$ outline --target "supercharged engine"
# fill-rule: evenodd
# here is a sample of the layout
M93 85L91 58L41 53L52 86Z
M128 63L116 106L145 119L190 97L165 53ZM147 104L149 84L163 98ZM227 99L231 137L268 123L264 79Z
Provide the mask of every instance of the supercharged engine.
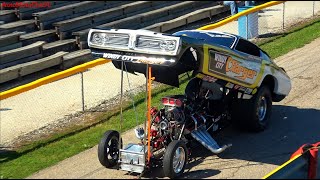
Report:
M206 82L198 79L195 79L190 81L186 88L186 92L185 95L174 95L163 97L161 100L163 107L159 109L153 107L150 109L151 119L150 140L152 148L154 152L163 148L166 148L173 140L182 140L187 144L191 138L197 137L200 141L204 141L200 139L209 139L207 132L215 132L221 128L221 119L225 118L224 109L224 100L223 102L225 90L219 84ZM219 152L215 150L222 149L217 145L208 148L215 149L211 151ZM210 138L210 142L204 142L207 144L211 144L215 141ZM201 136L200 132L203 133Z
M152 145L154 149L159 149L168 145L171 141L179 139L185 139L182 133L183 131L182 127L186 120L184 112L184 101L183 96L172 96L170 97L166 97L162 98L162 104L165 106L159 110L153 106L150 112L152 119L151 129L150 133Z

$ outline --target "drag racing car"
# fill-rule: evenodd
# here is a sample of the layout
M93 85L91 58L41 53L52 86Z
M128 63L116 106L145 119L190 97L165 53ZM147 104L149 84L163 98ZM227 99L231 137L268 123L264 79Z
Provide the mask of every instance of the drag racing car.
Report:
M251 42L236 35L222 32L198 30L185 30L170 34L159 33L146 30L112 29L91 29L88 35L88 44L94 56L111 60L115 67L123 71L125 66L125 70L130 73L143 73L149 79L172 86L179 87L179 75L188 72L192 73L183 94L168 95L162 98L162 107L152 107L147 110L151 118L147 127L135 129L135 136L142 141L138 144L131 143L123 149L122 142L119 132L109 129L103 136L99 144L98 153L99 160L102 165L108 168L118 165L119 169L128 171L141 173L155 166L162 166L166 177L174 178L182 174L191 151L190 144L194 141L198 142L215 154L220 153L229 148L232 144L219 145L214 138L214 134L230 123L237 127L257 132L262 131L267 127L272 109L272 102L278 102L284 99L289 93L291 89L291 81L284 69L276 65L267 53ZM147 70L152 67L152 74Z

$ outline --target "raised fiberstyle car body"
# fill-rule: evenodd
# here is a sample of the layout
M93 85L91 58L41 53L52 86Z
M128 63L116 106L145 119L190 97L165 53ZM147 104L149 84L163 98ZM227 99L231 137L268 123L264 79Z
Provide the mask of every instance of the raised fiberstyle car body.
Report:
M145 73L145 67L147 63L153 65L153 75L156 81L175 86L179 86L178 76L188 71L194 70L196 76L204 80L217 82L229 88L233 88L238 90L249 97L257 92L262 83L266 83L271 88L272 94L272 100L278 102L288 95L291 89L291 82L289 77L283 69L275 64L265 52L251 42L236 35L214 31L192 30L179 31L171 35L167 34L158 33L146 30L136 30L114 29L107 30L99 29L91 29L88 38L88 44L92 51L93 55L114 60L113 64L120 69L120 61L126 61L127 70L132 73L136 72Z
M179 86L179 75L193 70L192 77L186 86L184 94L164 96L161 100L162 108L152 107L149 100L148 142L146 139L144 128L135 129L136 137L141 140L141 144L129 145L123 149L119 149L120 137L119 132L112 130L107 131L103 136L98 147L98 155L100 163L107 168L113 167L118 163L121 170L141 173L146 169L143 167L162 166L165 177L174 178L180 176L184 171L193 140L197 141L213 153L218 155L233 145L229 143L221 146L214 140L214 134L231 123L238 127L257 132L262 131L267 127L270 118L272 107L272 101L280 101L288 94L291 88L290 78L283 69L277 66L266 53L252 43L235 35L220 32L191 30L185 31L180 31L170 35L143 30L112 30L90 29L88 43L93 55L110 59L115 66L123 71L144 73L148 73L148 90L153 76L156 81L174 86ZM111 140L117 141L109 147ZM137 151L132 151L132 146L136 147ZM149 90L147 99L151 99ZM148 151L146 151L145 145L148 144ZM160 150L165 153L154 153ZM142 157L148 157L147 161Z

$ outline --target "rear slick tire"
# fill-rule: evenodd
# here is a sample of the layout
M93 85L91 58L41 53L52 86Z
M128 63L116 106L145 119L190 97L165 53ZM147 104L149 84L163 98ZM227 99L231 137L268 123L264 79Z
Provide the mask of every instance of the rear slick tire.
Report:
M232 118L237 127L253 132L259 132L265 130L269 122L272 110L272 99L270 90L268 86L261 86L256 94L249 100L238 100L235 104L233 108L233 113Z

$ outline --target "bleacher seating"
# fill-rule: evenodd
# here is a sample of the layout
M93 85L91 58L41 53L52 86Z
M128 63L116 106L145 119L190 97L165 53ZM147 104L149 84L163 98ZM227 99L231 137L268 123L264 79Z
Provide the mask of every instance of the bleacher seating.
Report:
M36 7L27 7L15 8L16 14L17 16L20 20L33 18L32 15L33 13L38 12L47 11L45 10L53 9L68 5L68 4L72 4L81 1L38 1L38 3L46 3L50 3L50 6L40 7L42 8ZM24 3L30 2L31 3L35 1L24 1ZM45 5L47 4L43 4Z
M8 34L17 31L32 32L36 30L35 21L33 20L20 20L18 21L7 23L0 25L0 35L3 35Z
M165 32L169 33L173 31L174 33L174 30L179 31L178 27L184 27L182 28L187 29L188 25L192 24L195 22L208 18L210 18L218 20L219 18L227 16L226 13L227 13L229 9L227 6L217 5L217 6L201 9L195 11L173 19L167 21L163 21L159 23L156 23L146 27L142 28L143 29L149 30L157 32ZM211 17L216 17L217 18L213 18Z
M37 41L46 41L47 43L55 41L59 40L58 39L58 37L56 35L55 30L42 30L40 31L36 31L31 33L27 33L22 35L20 35L20 40L23 46L25 46L33 43Z
M218 5L218 1L50 1L50 7L42 8L25 8L19 7L15 8L5 7L1 6L0 17L0 83L4 83L44 69L53 67L61 69L65 69L86 62L93 60L90 51L87 46L87 36L89 29L94 27L111 28L146 29L161 32L165 32L172 31L176 28L181 28L186 27L191 23L214 17L229 11L229 6ZM15 1L6 1L6 3L15 3ZM23 1L26 3L31 1Z
M34 13L33 12L34 19L35 17L37 27L41 30L52 28L53 23L56 22L88 14L88 13L92 13L101 10L111 8L117 5L122 4L128 3L131 1L82 1L84 2L75 3L57 8L45 11Z
M57 34L61 40L70 37L72 32L93 27L109 22L115 21L126 17L136 15L136 14L145 12L166 6L171 4L178 3L178 1L139 1L119 6L105 10L100 11L86 15L54 23L53 24L55 27Z
M209 6L214 7L218 3L214 1L185 1L181 2L155 10L139 14L125 18L120 19L115 21L97 26L97 27L102 28L121 28L138 29L142 29L147 26L157 23L167 21L171 19L177 18L185 13L189 13L198 9ZM76 37L80 50L88 47L86 42L88 33L91 28L73 33ZM223 8L223 6L220 6L220 9Z
M0 36L0 52L9 50L17 48L22 47L22 43L20 41L20 36L26 33L24 32L14 32L9 34L3 35Z
M12 22L18 20L18 18L15 13L17 11L13 10L1 10L0 13L0 21L4 23Z
M26 62L32 61L33 60L38 59L42 57L42 45L46 44L45 43L44 41L41 41L22 47L6 51L0 52L0 69L2 69L8 67Z

